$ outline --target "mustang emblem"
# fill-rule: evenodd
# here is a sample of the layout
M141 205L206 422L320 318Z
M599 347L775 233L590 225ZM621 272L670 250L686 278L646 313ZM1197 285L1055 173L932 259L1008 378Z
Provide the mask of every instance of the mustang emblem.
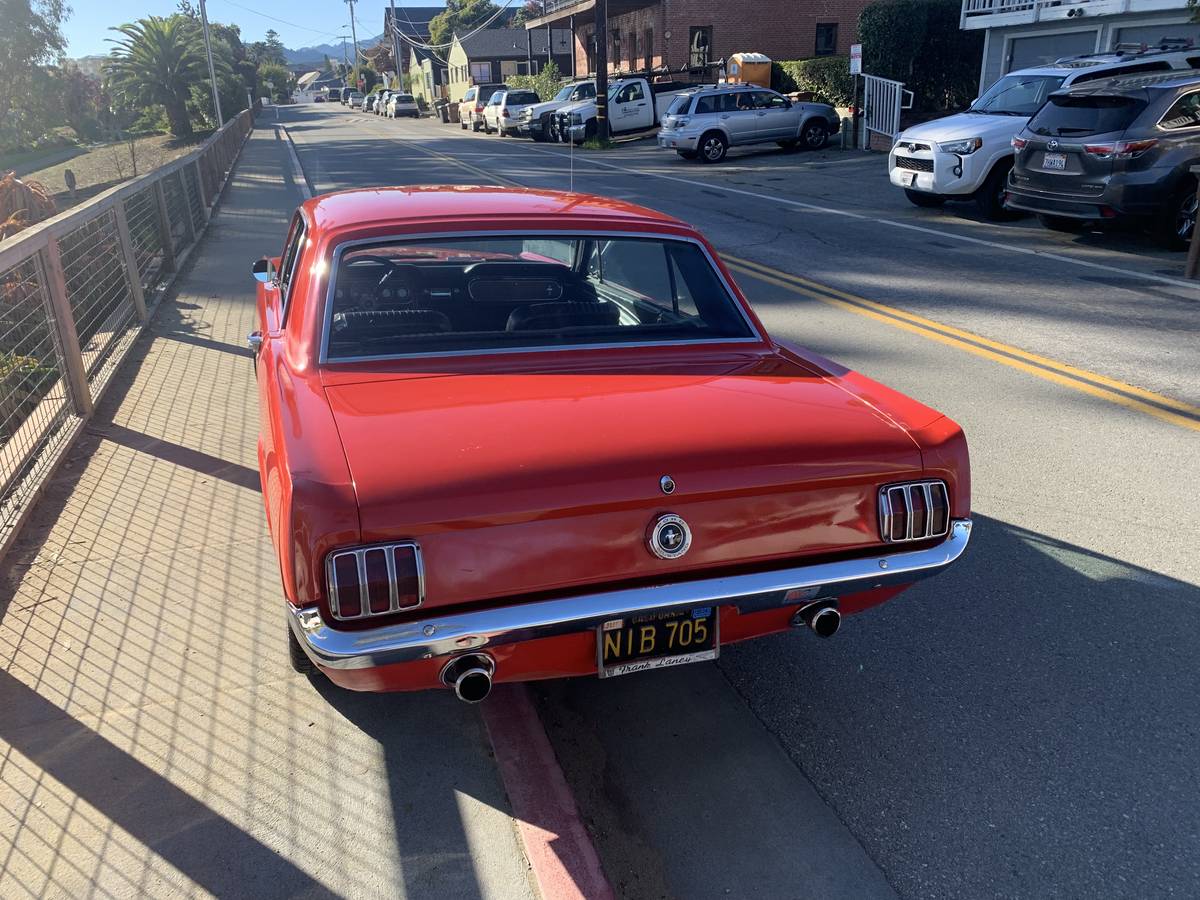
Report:
M675 559L684 555L690 547L692 537L688 525L680 516L673 514L665 514L655 520L648 536L648 545L651 552L656 556L663 559Z

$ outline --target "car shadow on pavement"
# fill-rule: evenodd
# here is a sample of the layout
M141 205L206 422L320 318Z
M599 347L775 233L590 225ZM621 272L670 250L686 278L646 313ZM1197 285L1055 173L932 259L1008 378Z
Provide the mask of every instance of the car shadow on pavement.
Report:
M1194 893L1200 874L1194 836L1200 832L1200 708L1195 699L1200 690L1200 588L1042 534L978 515L971 547L956 566L880 608L848 620L838 638L825 642L794 632L730 648L719 663L727 678L905 895L1034 897L1051 895L1143 897Z

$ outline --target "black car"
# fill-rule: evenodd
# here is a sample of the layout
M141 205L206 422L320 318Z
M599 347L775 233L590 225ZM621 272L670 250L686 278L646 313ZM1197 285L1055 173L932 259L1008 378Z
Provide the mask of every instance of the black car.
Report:
M1138 219L1150 226L1168 246L1185 247L1195 225L1197 182L1189 167L1200 163L1200 70L1185 72L1119 77L1054 93L1013 140L1016 160L1008 181L1007 207L1037 213L1044 226L1060 230L1078 230L1085 222Z

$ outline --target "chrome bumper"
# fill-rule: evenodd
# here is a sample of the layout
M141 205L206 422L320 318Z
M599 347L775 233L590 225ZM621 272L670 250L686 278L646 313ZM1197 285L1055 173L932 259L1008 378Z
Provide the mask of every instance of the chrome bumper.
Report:
M939 573L962 556L970 538L971 520L954 520L949 535L941 544L928 549L742 575L604 592L460 613L450 611L407 622L363 631L343 631L329 628L316 608L289 608L289 624L302 647L317 665L335 669L359 669L437 657L448 657L493 646L594 629L606 620L705 605L733 605L746 612L798 604L881 587L908 584Z

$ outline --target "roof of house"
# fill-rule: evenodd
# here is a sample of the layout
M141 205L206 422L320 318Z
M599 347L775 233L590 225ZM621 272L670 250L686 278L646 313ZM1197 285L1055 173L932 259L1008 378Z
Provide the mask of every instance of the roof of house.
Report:
M401 33L423 38L427 38L429 34L429 23L434 16L445 12L445 8L438 6L423 6L419 7L402 6L395 8L397 26ZM384 8L385 20L384 35L389 34L389 24L392 17L392 9Z
M522 28L488 28L464 35L455 35L469 58L480 59L525 59L530 51L527 42L531 37L532 51L534 55L545 54L547 49L547 35L544 29L528 31ZM570 46L560 38L555 41L556 45L564 44Z

